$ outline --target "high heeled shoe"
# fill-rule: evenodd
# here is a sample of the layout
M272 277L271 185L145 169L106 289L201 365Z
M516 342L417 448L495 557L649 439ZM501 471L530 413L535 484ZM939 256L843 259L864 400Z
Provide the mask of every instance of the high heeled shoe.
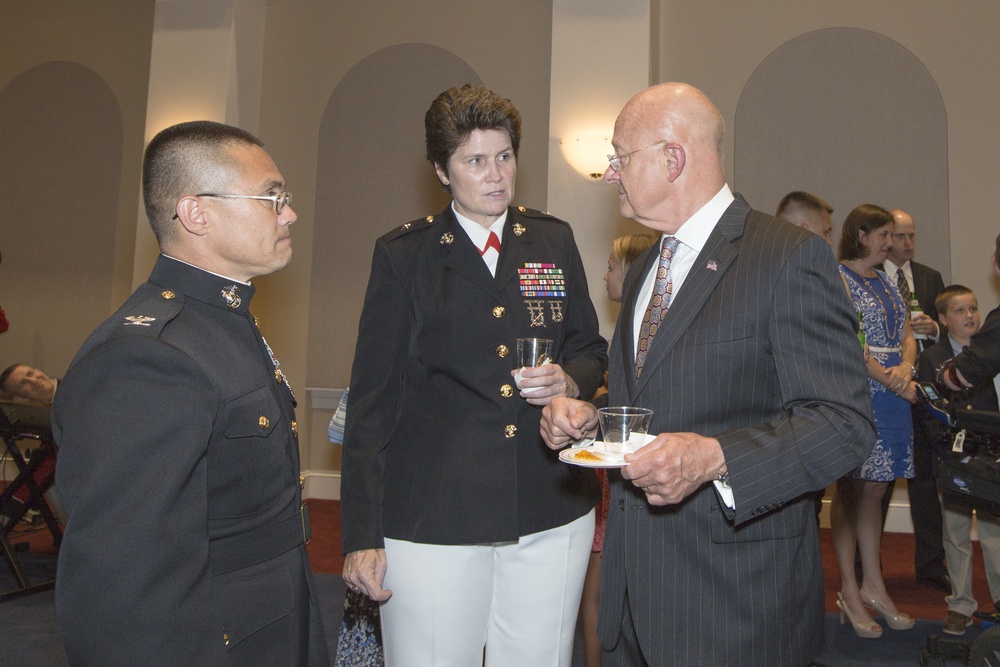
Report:
M859 638L865 638L876 639L882 636L883 630L879 624L873 620L870 620L866 623L856 621L851 615L843 598L841 593L838 592L838 596L837 605L840 610L840 623L845 625L845 617L849 620L854 631Z
M913 628L915 624L915 620L907 614L901 612L895 615L889 614L885 608L873 598L863 598L863 603L867 608L871 609L879 616L880 616L889 627L894 630L907 630Z

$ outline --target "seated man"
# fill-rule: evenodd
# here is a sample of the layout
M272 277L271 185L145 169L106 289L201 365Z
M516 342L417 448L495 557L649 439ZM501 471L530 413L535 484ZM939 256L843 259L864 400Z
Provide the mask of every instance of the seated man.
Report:
M46 404L51 404L57 388L57 380L48 376L41 370L27 365L18 363L10 366L0 374L0 390L18 399L37 401Z
M948 500L947 496L942 496L943 540L951 592L946 598L948 609L942 631L954 635L963 635L977 607L972 588L972 556L971 533L973 509ZM976 297L972 290L960 285L953 285L946 288L935 300L939 320L947 329L948 336L924 351L918 360L918 376L921 381L934 382L936 369L961 351L980 327L980 316ZM990 593L994 600L1000 600L1000 517L976 510L979 532ZM1000 409L993 379L989 378L974 386L951 394L948 398L959 408L992 411ZM934 449L942 456L966 456L972 453L967 445L962 453L952 453L952 442L938 437ZM937 429L928 429L933 434Z

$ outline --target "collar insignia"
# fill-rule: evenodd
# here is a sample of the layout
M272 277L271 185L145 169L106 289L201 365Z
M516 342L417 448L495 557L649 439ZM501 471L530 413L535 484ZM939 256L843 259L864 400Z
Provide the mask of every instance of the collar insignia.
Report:
M520 237L527 229L519 223L516 223L513 227L513 231L515 236Z
M155 321L156 318L140 315L131 315L124 318L126 321L124 326L150 326L149 322Z
M234 284L221 290L221 294L226 303L227 306L232 309L236 309L241 306L242 300L238 292L238 286Z
M453 234L449 232L445 232L441 237L439 241L441 245L449 245L454 242L454 238Z

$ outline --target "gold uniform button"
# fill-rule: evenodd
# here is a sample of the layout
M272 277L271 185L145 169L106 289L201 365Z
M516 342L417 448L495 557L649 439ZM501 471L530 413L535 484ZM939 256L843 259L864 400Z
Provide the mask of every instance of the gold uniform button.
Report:
M503 317L506 309L502 306L495 306L492 311L493 316L498 319Z
M280 384L282 381L282 375L280 370L276 368L274 372L276 382Z
M227 646L229 645L229 637L227 633L223 633L224 644Z
M259 418L258 423L261 429L266 429L269 425L269 419L265 416L261 415Z
M502 397L506 398L510 398L513 394L513 387L509 384L503 384L500 390Z
M296 420L292 420L291 423L291 427L293 434L293 435L297 437L298 433L298 428Z
M517 427L511 424L506 426L504 430L505 438L509 439L514 437L517 432Z
M175 293L169 290L163 290L165 291L161 292L161 297L166 300L170 300L175 298L176 297Z
M501 358L506 357L510 352L506 345L497 345L497 356Z

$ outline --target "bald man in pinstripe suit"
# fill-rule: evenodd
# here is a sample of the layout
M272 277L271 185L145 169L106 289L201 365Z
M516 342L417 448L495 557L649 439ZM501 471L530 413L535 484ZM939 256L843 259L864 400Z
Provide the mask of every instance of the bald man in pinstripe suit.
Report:
M829 246L818 236L754 210L726 185L722 158L723 120L706 95L687 85L671 83L648 88L631 99L616 120L611 163L604 180L617 186L622 214L662 233L667 251L656 245L635 262L625 281L623 304L611 349L609 404L653 408L656 439L629 457L620 475L612 474L612 500L604 547L599 629L606 665L758 665L803 667L816 658L823 644L823 585L816 524L809 492L821 489L864 461L875 440L863 359L856 337L856 316L845 295ZM543 412L542 435L555 449L596 430L596 407L588 402L556 400Z

